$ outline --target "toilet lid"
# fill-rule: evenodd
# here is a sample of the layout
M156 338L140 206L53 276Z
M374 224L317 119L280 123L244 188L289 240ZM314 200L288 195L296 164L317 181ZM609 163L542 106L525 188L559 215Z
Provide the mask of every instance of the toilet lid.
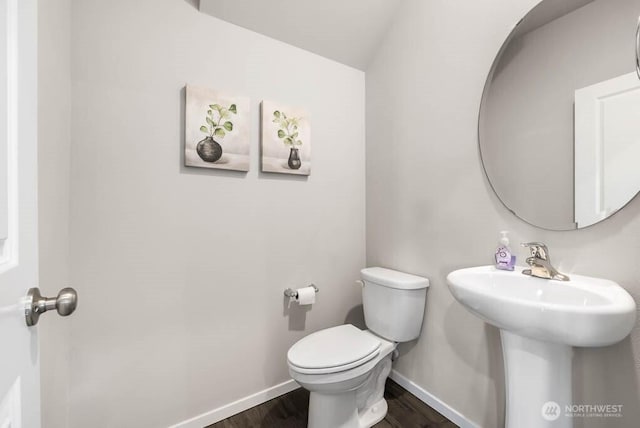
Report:
M350 324L346 324L312 333L299 341L291 347L288 353L288 360L290 364L307 372L321 371L324 373L341 371L358 366L372 359L378 354L381 343L372 335L366 333Z

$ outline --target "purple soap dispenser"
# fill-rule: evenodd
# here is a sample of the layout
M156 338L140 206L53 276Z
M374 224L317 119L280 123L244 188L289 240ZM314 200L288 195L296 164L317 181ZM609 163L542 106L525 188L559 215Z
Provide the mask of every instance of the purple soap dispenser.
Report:
M500 231L501 236L499 240L499 244L496 250L495 255L495 267L502 270L513 271L515 267L516 259L515 255L513 254L509 245L508 231Z

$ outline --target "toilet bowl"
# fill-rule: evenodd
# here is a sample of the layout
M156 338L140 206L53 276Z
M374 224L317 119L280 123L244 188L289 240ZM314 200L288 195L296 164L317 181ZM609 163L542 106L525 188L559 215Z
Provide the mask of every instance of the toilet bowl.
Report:
M391 355L397 344L379 337L369 331L364 331L349 324L320 331L306 337L294 345L288 353L289 372L293 379L310 392L309 417L308 428L370 427L384 418L387 408L383 395L385 382L391 369Z
M368 268L361 271L363 282L363 304L368 330L362 330L350 324L325 329L311 334L300 340L290 348L287 356L289 371L292 378L310 392L308 428L368 428L382 420L387 412L387 404L383 397L385 382L391 370L393 352L399 342L413 340L419 336L423 318L428 279L383 268Z

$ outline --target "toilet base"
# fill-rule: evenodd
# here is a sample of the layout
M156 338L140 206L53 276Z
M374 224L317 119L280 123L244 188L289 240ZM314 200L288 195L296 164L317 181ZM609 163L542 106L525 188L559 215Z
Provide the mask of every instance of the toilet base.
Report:
M386 380L391 370L391 352L388 352L362 381L355 383L359 385L346 391L330 390L321 391L308 388L310 392L308 428L369 428L384 419L388 409L387 402L383 397Z
M369 408L359 414L360 428L369 428L373 426L379 422L383 420L387 413L388 409L388 405L385 399L383 398Z
M310 393L309 407L308 428L360 428L356 402L356 392L353 390L337 394L326 394L315 392Z
M310 394L308 428L369 428L383 420L389 408L385 399L381 399L373 405L359 413L356 407L356 395L355 391L351 391L341 394L322 394L313 392Z

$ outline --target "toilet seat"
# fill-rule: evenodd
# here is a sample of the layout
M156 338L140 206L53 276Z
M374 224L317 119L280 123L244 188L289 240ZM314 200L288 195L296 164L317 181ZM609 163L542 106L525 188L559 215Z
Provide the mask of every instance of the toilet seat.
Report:
M357 328L350 323L316 332L305 337L292 346L287 355L290 368L301 374L326 374L344 371L363 365L376 357L380 353L381 342L374 336Z

